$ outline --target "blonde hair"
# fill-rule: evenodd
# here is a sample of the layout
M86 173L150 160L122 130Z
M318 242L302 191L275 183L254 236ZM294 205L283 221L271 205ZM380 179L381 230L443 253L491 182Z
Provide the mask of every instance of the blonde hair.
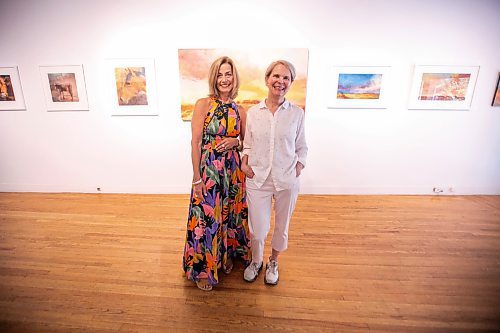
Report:
M272 62L268 67L265 73L265 79L267 80L271 74L274 68L279 64L283 65L283 66L287 67L290 72L291 76L291 79L292 83L295 79L296 77L296 71L294 65L289 62L285 60L279 60Z
M230 65L232 69L233 79L233 83L232 88L230 92L230 98L233 99L237 96L240 84L239 76L236 68L232 59L226 56L224 56L215 60L210 67L208 85L209 83L209 97L220 98L220 94L219 90L217 86L217 76L221 66L226 63Z

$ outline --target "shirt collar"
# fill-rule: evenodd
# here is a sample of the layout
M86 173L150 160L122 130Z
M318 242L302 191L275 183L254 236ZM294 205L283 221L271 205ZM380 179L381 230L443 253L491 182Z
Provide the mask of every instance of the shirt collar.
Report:
M265 100L263 100L257 105L259 105L259 109L262 109L267 108L266 103L265 105Z
M286 99L285 99L284 103L280 106L284 108L282 109L288 109L290 107L291 103ZM258 105L259 105L259 109L263 109L267 108L266 104L265 103L265 99L261 101Z

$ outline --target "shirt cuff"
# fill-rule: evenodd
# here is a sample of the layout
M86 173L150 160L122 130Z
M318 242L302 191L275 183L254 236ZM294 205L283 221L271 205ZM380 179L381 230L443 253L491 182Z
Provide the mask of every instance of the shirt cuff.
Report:
M300 162L303 166L305 169L306 165L305 160L303 160L299 158L297 161L298 164Z

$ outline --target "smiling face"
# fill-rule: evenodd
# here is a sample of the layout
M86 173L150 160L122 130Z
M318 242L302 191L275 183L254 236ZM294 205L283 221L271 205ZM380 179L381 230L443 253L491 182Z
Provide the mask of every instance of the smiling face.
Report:
M266 79L266 85L269 90L269 94L276 97L283 98L288 91L290 87L292 82L292 78L290 70L284 65L279 63L272 70L270 74Z
M221 65L217 74L216 80L217 88L218 91L221 96L229 96L233 88L233 83L234 81L232 69L231 65L227 63L225 63Z

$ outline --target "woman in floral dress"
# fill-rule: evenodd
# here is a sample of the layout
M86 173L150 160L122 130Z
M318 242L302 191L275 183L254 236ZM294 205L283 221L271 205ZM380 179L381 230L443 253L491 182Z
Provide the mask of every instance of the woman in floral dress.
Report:
M233 259L238 255L248 264L250 260L248 223L245 184L245 176L241 170L239 150L244 136L245 112L241 107L237 106L233 100L237 95L239 86L239 77L233 62L229 57L221 57L212 64L209 75L209 97L199 99L196 103L191 123L192 131L192 154L193 177L183 261L183 267L187 278L195 282L201 290L211 290L219 281L219 268L229 275L233 266Z

